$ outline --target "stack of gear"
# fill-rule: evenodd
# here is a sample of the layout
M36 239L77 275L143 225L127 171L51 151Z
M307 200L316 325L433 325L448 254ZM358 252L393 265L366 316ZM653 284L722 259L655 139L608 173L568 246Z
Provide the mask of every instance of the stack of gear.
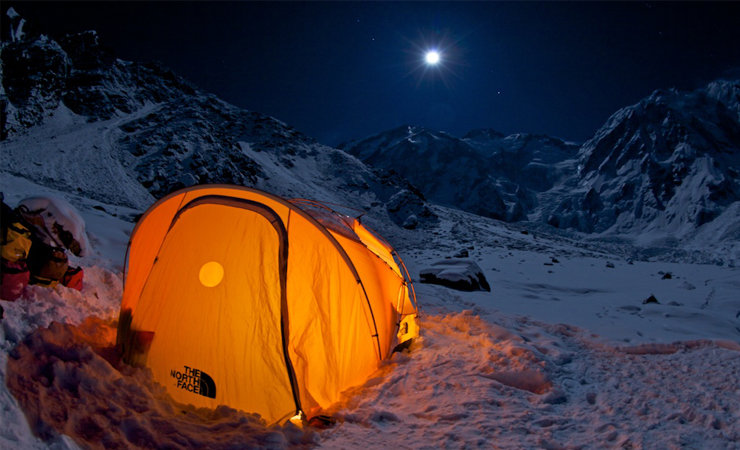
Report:
M0 236L1 257L0 262L0 298L12 301L20 297L26 285L34 284L52 288L60 284L81 291L84 273L81 267L70 267L66 251L68 250L76 256L81 256L87 247L83 223L74 209L62 200L39 197L24 199L14 210L2 201L2 210Z

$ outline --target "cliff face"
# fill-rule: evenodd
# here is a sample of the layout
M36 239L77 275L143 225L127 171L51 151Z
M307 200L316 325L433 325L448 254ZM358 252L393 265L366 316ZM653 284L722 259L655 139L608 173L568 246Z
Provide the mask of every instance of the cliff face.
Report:
M627 230L631 228L671 230L681 234L712 221L740 199L740 123L738 114L739 82L718 81L694 92L657 91L637 104L618 111L580 150L578 171L570 181L576 191L550 211L549 219L552 224L563 227L574 227L584 231Z
M575 165L577 146L552 137L523 134L505 136L492 130L474 130L461 139L445 133L412 126L405 126L358 141L344 144L342 148L372 166L396 172L406 178L432 201L501 220L514 221L524 220L538 205L537 194L549 189L568 173L567 167Z

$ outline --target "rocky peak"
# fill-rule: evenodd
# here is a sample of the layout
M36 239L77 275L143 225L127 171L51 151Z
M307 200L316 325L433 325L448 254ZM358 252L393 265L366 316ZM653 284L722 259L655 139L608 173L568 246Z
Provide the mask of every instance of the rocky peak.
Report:
M62 37L57 42L43 35L35 38L3 43L0 52L2 71L2 84L5 100L2 105L6 119L2 124L2 138L18 133L31 126L40 124L60 106L64 106L76 114L85 116L92 120L107 120L120 113L127 114L149 103L158 103L195 93L195 88L183 79L157 64L141 64L122 61L114 57L110 50L100 45L97 34L94 30Z
M556 212L548 217L552 225L577 228L582 231L622 231L634 228L659 229L665 233L687 233L721 215L728 205L740 200L740 123L737 112L738 82L717 81L695 91L683 92L673 89L656 91L636 104L619 110L607 122L579 151L579 170L569 184L577 187L563 198Z
M714 154L733 153L740 141L740 123L737 82L715 82L702 89L691 92L681 92L674 90L658 90L636 104L622 109L613 115L591 140L585 143L580 152L580 169L583 177L593 177L595 173L613 176L633 161L641 161L647 157L655 162L680 160L685 159L689 148L704 154Z

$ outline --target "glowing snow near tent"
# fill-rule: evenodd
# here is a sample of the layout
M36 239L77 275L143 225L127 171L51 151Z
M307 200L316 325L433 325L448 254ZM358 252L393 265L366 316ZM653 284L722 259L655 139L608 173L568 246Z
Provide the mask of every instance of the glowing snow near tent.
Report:
M425 60L428 65L435 65L439 63L440 61L440 55L437 51L433 50L429 51L425 54Z

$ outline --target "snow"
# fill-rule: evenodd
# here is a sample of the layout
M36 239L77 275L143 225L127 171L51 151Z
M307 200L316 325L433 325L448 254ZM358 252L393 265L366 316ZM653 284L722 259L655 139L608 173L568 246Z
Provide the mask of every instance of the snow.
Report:
M109 448L147 447L154 448L180 448L295 447L313 442L315 433L304 432L296 427L266 428L257 416L234 410L224 406L212 411L177 407L168 400L164 388L154 383L148 372L120 366L114 347L116 329L109 322L92 317L78 327L57 323L40 330L17 347L8 362L6 377L8 388L19 399L37 434L46 439L57 438L59 431L73 437L76 442Z
M656 441L668 447L732 448L740 439L740 393L736 381L740 375L739 268L656 260L628 261L605 246L587 245L571 238L530 232L460 212L438 208L435 212L444 218L433 234L390 228L383 234L398 247L414 278L424 268L457 252L463 244L491 284L492 292L462 292L415 282L421 313L422 336L407 353L396 353L368 382L348 392L345 399L328 411L339 423L325 430L287 426L267 428L255 416L224 407L212 412L172 404L144 370L121 365L112 348L122 289L122 260L135 211L36 185L24 178L4 175L0 184L9 202L32 195L59 196L73 204L85 221L93 252L79 261L85 270L85 286L80 293L60 286L52 290L31 285L17 302L0 301L5 311L0 338L0 424L0 448L74 448L91 445L226 448L235 445L274 447L377 448L484 447L651 447ZM660 304L642 304L653 293Z
M494 318L501 325L493 325L467 311L443 316L427 316L421 325L426 332L421 343L411 353L395 359L386 367L381 380L357 390L338 413L345 423L321 436L326 448L387 448L393 444L403 448L553 448L654 447L658 442L662 448L732 448L740 437L737 421L737 352L706 343L674 345L669 352L640 354L617 347L596 344L580 330L566 325L547 325L524 318L514 319Z
M112 135L120 123L148 114L155 107L146 107L134 114L105 121L89 123L83 117L76 115L64 106L59 106L42 126L31 128L24 135L3 142L3 156L0 160L0 171L25 178L61 191L84 195L85 197L107 203L143 209L154 202L152 195L126 171L117 158L124 159L126 155L112 144ZM33 190L29 196L38 195Z

